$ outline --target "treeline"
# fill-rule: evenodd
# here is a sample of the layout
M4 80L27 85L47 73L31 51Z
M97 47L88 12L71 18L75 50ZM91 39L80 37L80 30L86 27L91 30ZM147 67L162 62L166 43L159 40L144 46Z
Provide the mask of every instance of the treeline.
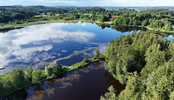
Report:
M112 86L109 89L110 92L107 93L103 96L101 96L101 100L173 100L174 98L174 82L174 63L173 65L174 59L174 43L172 40L171 42L159 36L147 31L144 31L139 33L135 33L135 32L131 34L126 36L122 36L111 41L105 53L106 55L106 70L107 70L117 79L123 84L126 84L126 88L118 95L116 94L116 90L114 90Z
M17 5L15 6L0 6L0 8L18 8L31 9L51 9L60 8L68 10L68 11L79 10L91 8L94 8L90 6L91 7L83 7L69 6L64 6L50 7L40 5L32 6L27 6Z
M100 12L98 13L103 12L107 11L103 8L95 7L94 8L90 8L78 11L81 13L91 13L92 12L93 13Z
M0 78L0 88L1 92L0 93L0 97L2 96L9 95L9 93L11 93L15 91L26 87L27 86L37 83L50 78L56 77L56 75L58 75L63 72L66 72L68 68L64 67L61 66L63 65L59 65L59 68L56 63L51 63L50 65L45 67L45 71L39 70L33 70L33 68L32 67L28 67L24 73L22 70L18 69L14 69L10 72L9 73L9 74L4 77Z
M116 18L112 18L111 21L112 21L114 25L131 26L139 26L143 27L147 26L151 28L164 29L162 30L172 31L173 29L174 19L173 14L174 16L174 11L169 10L165 9L151 9L147 10L143 10L138 13L125 13Z
M119 25L128 26L143 26L141 27L149 26L151 28L156 28L165 30L169 31L173 31L173 27L172 24L174 24L173 22L174 20L172 19L168 19L167 17L163 16L158 16L158 15L156 16L152 15L149 13L145 13L141 14L126 14L122 16L120 16L116 18L113 20L112 21L114 25L118 25L119 27Z
M98 7L95 7L91 8L79 10L75 11L77 10L71 11L69 12L76 13L80 13L85 14L83 13L94 14L98 14L96 13L107 15L105 14L119 15L126 13L136 13L138 12L134 9L128 9L124 8L120 9L120 8L116 10L107 10L103 8Z
M32 6L24 7L18 6L15 8L8 8L0 7L0 22L2 27L2 23L15 24L19 24L43 20L79 20L93 22L102 22L100 23L106 22L110 22L107 24L112 24L118 26L133 26L137 27L137 26L141 27L145 27L153 29L157 31L174 31L174 15L174 11L172 10L162 9L158 9L140 10L140 11L133 9L121 8L113 10L107 10L103 8L97 7L90 8L86 7L88 9L83 8L73 7L65 7L57 8L41 6ZM76 9L73 8L78 8Z
M98 20L102 20L102 18L104 22L104 20L108 20L109 21L110 20L109 16L106 17L102 14L105 13L106 10L102 8L93 7L95 8L91 8L82 10L77 10L69 11L68 13L64 14L60 14L60 15L56 17L56 20L60 19L69 20L74 20L81 19L94 21Z
M30 22L34 20L35 19L34 16L37 15L42 15L42 13L46 14L47 16L47 13L52 13L52 15L59 14L67 13L68 11L68 10L60 8L54 8L44 9L40 9L37 7L32 7L27 9L25 8L4 8L0 7L0 23L9 23L13 22L18 24L19 23L20 25L20 21L26 22Z
M170 16L174 14L173 11L174 10L162 9L150 9L146 10L143 10L140 12L145 13L150 13L160 15L169 15Z
M173 27L174 21L174 16L173 18L174 12L166 9L157 9L143 10L139 12L134 9L126 9L126 8L114 10L106 10L102 8L94 7L95 8L90 8L82 10L77 10L69 11L68 13L64 14L60 14L60 15L56 17L56 20L62 19L67 20L75 20L80 19L88 21L98 21L104 23L102 22L110 21L113 25L120 26L133 26L146 27L154 29L158 31L161 30L169 31L173 31L174 25Z
M97 21L98 20L102 22L107 21L111 20L110 19L109 16L99 15L100 14L93 15L95 14L89 15L80 14L74 13L65 13L67 14L62 14L56 17L55 19L58 20L62 19L65 20L75 20L82 19L92 21Z
M58 8L62 8L67 10L70 11L81 10L90 8L94 8L90 6L91 7L82 7L70 6L58 6Z
M133 9L127 9L123 8L125 9L111 10L106 10L102 8L96 7L92 8L90 8L81 10L77 10L69 11L68 13L59 15L56 19L58 20L59 19L64 19L62 18L69 20L76 20L77 18L76 16L80 16L78 18L81 19L93 21L101 21L99 22L109 21L111 20L111 16L124 14L125 13L134 13L138 12Z
M126 26L145 27L149 29L152 29L156 31L174 31L174 11L172 10L162 9L158 9L140 10L140 11L133 9L126 9L126 8L111 10L107 10L103 8L97 7L90 8L86 7L87 9L82 8L71 10L75 7L67 7L57 8L41 6L33 6L23 7L19 6L18 8L8 8L0 7L0 25L3 27L4 23L9 24L19 24L31 22L35 21L50 20L78 20L91 22L95 22L104 23L104 22L118 26Z
M54 7L48 7L40 5L34 6L27 6L18 5L14 6L0 6L0 8L18 8L31 9L45 9L56 8Z
M12 9L0 8L0 23L6 23L12 21L10 22L17 20L28 19L32 17L37 13L29 10L19 9Z
M73 13L65 13L67 14L62 14L58 16L54 19L59 20L61 19L62 20L76 20L80 18L80 15Z

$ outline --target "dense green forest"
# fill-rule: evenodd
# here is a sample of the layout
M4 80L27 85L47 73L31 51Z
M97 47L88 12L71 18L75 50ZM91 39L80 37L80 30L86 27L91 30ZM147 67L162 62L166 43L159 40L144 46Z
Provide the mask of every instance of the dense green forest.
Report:
M159 31L163 31L170 32L174 31L174 10L164 9L149 9L145 10L137 9L129 9L125 8L111 9L110 10L102 8L96 7L55 7L35 6L29 6L25 7L21 6L3 6L5 7L0 7L0 27L2 27L5 25L21 25L25 23L26 24L32 22L43 21L47 20L47 21L51 20L56 22L57 21L62 20L66 21L71 20L90 22L102 23L105 24L111 24L117 26L128 26L141 27L145 27L152 30Z
M159 36L147 31L143 31L139 33L135 32L131 34L126 36L122 36L111 41L108 47L105 52L106 56L106 60L105 67L111 74L123 84L126 84L126 88L118 95L116 95L116 90L111 86L109 89L110 92L107 93L103 96L101 96L101 100L135 100L170 100L168 99L173 100L174 98L174 82L174 64L173 66L174 58L174 43L172 40L171 42Z
M11 24L18 24L22 23L33 22L34 20L38 20L38 18L34 16L41 15L43 13L45 14L50 13L50 15L55 15L55 13L59 14L68 12L68 10L60 8L48 8L40 6L35 6L37 7L33 6L35 7L21 8L10 8L10 7L8 8L0 7L0 24L4 25L2 24L6 23ZM42 20L49 19L47 18L42 18Z
M95 8L91 8L83 10L75 11L71 11L67 14L63 14L58 16L56 19L60 19L73 20L81 19L93 21L98 21L102 23L108 21L110 21L113 25L122 26L133 26L146 27L154 29L158 30L156 31L162 30L169 31L173 31L174 18L173 16L174 12L169 10L163 9L154 9L138 11L134 9L129 9L123 8L125 9L110 10L106 10L102 8L98 8L94 7ZM118 17L113 17L116 16Z

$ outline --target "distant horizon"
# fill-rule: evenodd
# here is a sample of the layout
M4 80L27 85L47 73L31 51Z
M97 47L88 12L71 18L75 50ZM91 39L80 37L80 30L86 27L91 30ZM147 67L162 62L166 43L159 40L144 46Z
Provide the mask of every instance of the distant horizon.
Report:
M0 5L1 6L20 6L24 7L31 6L39 6L52 7L174 7L174 6L89 6L91 5L87 6L89 5L83 6L75 6L71 5L69 6L63 5L65 6L58 6L60 5L56 6L52 6L40 5Z
M149 6L173 6L174 2L173 0L108 0L110 1L106 0L87 0L89 1L83 0L1 0L0 2L0 6L8 6L19 5L26 6L41 5L54 7L57 6L78 6L82 7L87 6L123 6L130 7L134 6L135 8L135 6L139 7L146 6L144 7Z

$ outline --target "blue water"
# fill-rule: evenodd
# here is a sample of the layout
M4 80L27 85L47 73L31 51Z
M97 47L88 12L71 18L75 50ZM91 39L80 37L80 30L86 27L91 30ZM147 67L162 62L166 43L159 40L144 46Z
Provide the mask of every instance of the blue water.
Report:
M0 33L0 67L4 67L5 69L1 71L0 70L0 74L4 74L7 73L13 69L20 69L24 70L30 66L37 70L38 69L44 69L49 63L54 61L56 60L58 64L62 64L68 66L76 63L82 61L85 56L89 58L93 57L96 46L101 51L99 52L104 53L105 50L111 40L113 39L113 40L121 35L127 35L133 32L134 31L126 30L128 31L122 30L122 32L116 30L110 27L106 27L103 29L97 25L95 24L77 22L79 23L56 23L36 25L28 26L24 28L9 31L5 33ZM170 40L174 38L171 36L167 38ZM121 29L119 28L115 28L119 30Z

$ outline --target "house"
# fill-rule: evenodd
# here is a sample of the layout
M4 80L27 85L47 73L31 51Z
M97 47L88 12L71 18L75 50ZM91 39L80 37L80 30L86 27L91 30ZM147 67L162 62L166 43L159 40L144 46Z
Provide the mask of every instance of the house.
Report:
M120 16L112 16L110 17L115 17L116 18Z

